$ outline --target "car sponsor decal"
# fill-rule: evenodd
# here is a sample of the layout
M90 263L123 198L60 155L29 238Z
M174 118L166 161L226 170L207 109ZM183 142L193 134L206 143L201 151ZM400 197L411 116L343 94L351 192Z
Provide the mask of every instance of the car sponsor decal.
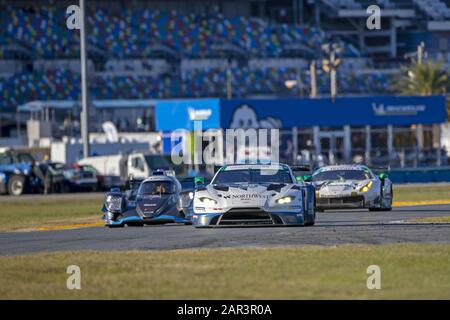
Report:
M271 194L266 194L250 193L244 193L246 194L232 195L231 194L231 198L234 199L266 199L271 197Z

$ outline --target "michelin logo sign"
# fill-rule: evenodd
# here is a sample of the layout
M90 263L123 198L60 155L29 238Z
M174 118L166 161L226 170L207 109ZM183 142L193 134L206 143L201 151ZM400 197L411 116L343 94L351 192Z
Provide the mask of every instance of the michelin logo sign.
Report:
M235 129L240 128L244 129L255 128L264 128L268 129L281 128L282 124L281 120L273 117L268 117L260 119L259 120L258 115L254 109L247 104L244 104L235 109L233 113L232 120L228 128Z
M371 97L344 97L338 98L334 101L328 98L310 99L239 99L221 100L220 110L220 118L221 126L227 128L280 128L287 129L295 127L326 126L338 126L349 125L353 126L372 125L378 126L387 125L402 125L443 123L446 119L445 96L373 96Z
M386 105L382 103L378 104L372 103L373 112L375 116L400 116L411 115L415 116L422 112L425 112L426 106L422 104L416 105Z

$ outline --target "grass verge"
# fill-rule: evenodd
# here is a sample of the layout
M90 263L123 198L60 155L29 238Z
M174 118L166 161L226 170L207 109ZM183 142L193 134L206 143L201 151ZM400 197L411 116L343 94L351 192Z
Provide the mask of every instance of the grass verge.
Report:
M450 200L450 184L422 184L418 185L394 185L394 201L399 202L416 202L425 201Z
M0 203L0 232L9 231L24 231L36 228L45 227L49 227L72 224L79 224L96 222L100 222L101 214L102 196L84 199L71 199L65 195L60 198L53 196L48 198L43 196L38 198L34 197L24 197L18 201L15 198L10 201L2 199Z
M409 220L405 221L407 222L430 223L450 223L450 216L442 216L440 217L434 217L420 218Z
M450 244L427 245L419 244L404 244L399 245L322 247L284 247L260 249L198 249L163 251L141 251L105 252L87 251L0 257L0 299L203 299L450 299ZM78 265L81 270L81 290L67 290L66 285L67 277L66 270L69 265ZM367 266L376 264L381 268L381 290L367 290Z

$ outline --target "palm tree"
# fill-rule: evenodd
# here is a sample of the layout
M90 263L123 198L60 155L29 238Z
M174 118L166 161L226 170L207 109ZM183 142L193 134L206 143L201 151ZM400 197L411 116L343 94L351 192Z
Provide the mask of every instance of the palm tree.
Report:
M410 95L420 95L425 96L437 94L445 94L449 91L450 85L450 81L448 72L442 68L442 62L433 63L430 59L424 63L418 62L414 62L410 67L402 69L406 72L400 79L397 85L393 85L403 94Z

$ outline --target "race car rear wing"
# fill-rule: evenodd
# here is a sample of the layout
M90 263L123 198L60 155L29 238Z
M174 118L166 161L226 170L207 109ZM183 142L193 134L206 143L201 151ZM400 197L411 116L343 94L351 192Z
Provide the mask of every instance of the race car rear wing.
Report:
M292 165L290 166L293 172L311 172L311 167L308 165Z
M311 172L311 166L307 165L292 165L291 167L292 171L296 176L299 175L310 174Z
M377 172L389 172L390 170L390 166L385 167L381 166L366 166L369 167L372 171Z

